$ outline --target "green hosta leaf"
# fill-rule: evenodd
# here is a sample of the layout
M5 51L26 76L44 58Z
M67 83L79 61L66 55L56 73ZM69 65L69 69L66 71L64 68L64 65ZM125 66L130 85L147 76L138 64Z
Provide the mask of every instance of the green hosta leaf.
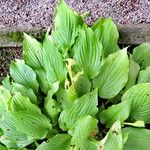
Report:
M44 108L46 112L52 121L53 125L55 126L57 124L58 120L59 112L60 114L61 110L60 106L57 102L56 100L52 99L44 99L46 100L44 106Z
M102 123L107 125L107 127L111 127L114 123L115 122L118 120L122 123L129 117L130 110L130 106L129 106L128 102L124 102L114 105L103 111L102 112L100 115L100 120Z
M97 127L97 125L98 121L94 118L88 115L89 116L86 116L82 118L79 119L74 127L70 129L71 131L72 138L71 141L71 145L75 146L77 149L81 147L84 142L85 142L89 135L90 136L92 135L92 131L93 133Z
M2 84L6 89L10 91L12 87L10 83L10 76L8 74L7 77L6 77L2 80Z
M34 104L32 104L28 97L25 97L20 94L21 93L15 92L9 103L9 109L13 112L24 110L28 110L34 113L41 114L41 112L39 108Z
M40 69L36 69L35 71L37 75L37 80L38 80L41 91L45 93L46 94L47 94L50 88L50 85L47 79L46 72L46 70L42 68Z
M10 74L14 81L18 83L23 85L32 89L36 92L38 91L38 89L39 85L36 79L36 75L34 71L28 66L22 63L12 62L10 66Z
M119 51L119 48L117 44L118 42L119 37L119 33L117 29L117 27L113 22L111 19L106 19L102 18L97 21L96 22L92 27L93 31L95 32L96 36L102 44L103 48L103 49L102 53L103 57L107 57L110 54L117 51L118 49Z
M82 145L80 149L81 150L98 150L98 142L90 140L86 140Z
M133 60L131 56L130 57L130 63L129 72L128 81L125 87L125 91L131 87L136 84L136 80L138 76L138 74L140 70L140 66L137 64L139 63L137 63Z
M0 145L0 150L8 150L6 147L1 144Z
M141 44L141 45L136 47L133 51L133 59L139 64L142 69L146 69L149 65L150 67L150 58L149 60L150 56L150 43L143 43L145 44Z
M70 9L63 0L61 0L56 10L54 21L54 29L52 33L52 36L54 40L56 45L64 52L70 48L75 41L75 39L78 35L78 33L80 30L83 23L83 21L81 17L75 12Z
M44 105L44 109L45 111L52 121L53 125L56 125L58 120L58 116L61 110L60 106L57 101L52 98L53 94L57 91L59 87L59 83L54 83L52 89L51 87L51 91L50 89L46 98L45 97Z
M145 83L150 82L150 66L148 67L144 70L141 70L139 73L139 75L137 83Z
M28 97L32 103L37 104L37 98L35 94L31 88L29 88L17 83L12 83L12 88L11 93L20 92L22 96Z
M34 141L33 138L29 137L28 137L23 133L22 133L16 129L15 119L13 115L10 113L4 113L1 118L0 123L0 127L3 131L3 134L0 139L0 142L4 144L9 148L13 148L17 149L18 148L22 148L28 145Z
M95 77L99 74L100 67L100 63L102 47L100 43L98 41L93 31L89 28L86 28L86 27L81 31L80 32L79 37L78 37L76 42L73 48L74 58L76 60L77 64L81 69L82 67L85 75L86 75L91 79Z
M27 135L35 139L43 139L47 136L46 135L51 128L51 123L50 125L49 119L48 119L42 114L40 114L36 113L36 114L31 111L18 111L14 113L13 114L16 119L15 124L15 125L18 131L19 131L26 134Z
M75 88L75 84L74 83L65 91L67 92L68 100L72 102L76 99L78 98L78 96L77 92Z
M97 95L97 90L95 90L77 99L70 105L65 109L62 112L59 119L60 127L64 130L70 129L77 121L78 119L83 117L89 115L94 117L98 111L97 106L96 108L97 104L97 100L98 102Z
M50 37L46 34L43 45L44 51L44 66L46 70L47 78L47 79L49 83L53 83L58 81L63 82L65 80L66 76L66 70L65 63L63 61L62 55L60 54L58 50L54 45L51 39L51 37Z
M41 68L43 65L43 52L41 42L40 44L37 40L30 36L25 33L24 34L23 49L23 56L25 63L29 66L34 69Z
M44 142L35 150L71 150L70 144L71 138L71 136L67 134L59 134L54 137L49 139L49 142Z
M77 80L74 85L75 87L75 89L77 93L78 97L80 97L90 92L91 88L92 84L91 86L91 81L84 75L82 73L82 76L81 74Z
M150 123L150 116L149 118L150 114L150 83L143 83L136 85L132 87L126 91L122 98L122 101L127 101L129 103L130 107L130 116L137 120L142 120L146 123Z
M150 130L145 129L135 128L127 127L129 128L125 128L122 130L123 134L128 134L128 137L123 149L124 150L149 150L150 148Z
M127 54L127 50L126 49L122 49L124 50L121 50L108 56L108 57L104 62L104 63L101 68L100 71L99 75L93 80L93 84L95 88L98 87L99 87L99 96L103 98L107 98L110 99L116 96L121 90L125 85L128 79L129 63Z
M88 78L88 77L82 74L77 77L78 78L74 77L76 78L68 89L66 90L68 98L70 101L73 101L78 98L90 92L92 84L91 86L91 82Z
M121 130L121 125L119 121L118 121L116 122L115 122L107 134L105 138L101 141L102 143L102 150L122 150L123 148L123 142Z
M2 86L0 86L0 113L4 113L8 111L8 104L11 98L12 98L9 90L6 89Z
M56 94L57 100L63 109L66 109L73 101L68 99L68 94L66 90L62 88L60 88L57 92Z

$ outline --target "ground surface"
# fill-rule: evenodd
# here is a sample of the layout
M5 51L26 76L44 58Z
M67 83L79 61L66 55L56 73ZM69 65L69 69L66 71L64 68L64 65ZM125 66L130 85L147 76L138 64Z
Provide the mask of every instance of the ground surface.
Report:
M6 76L6 75L8 72L10 62L16 58L18 58L18 59L22 57L21 50L21 48L0 48L0 83L2 79L2 77Z
M67 3L81 14L85 12L90 11L91 15L87 20L88 23L91 23L100 17L112 17L113 19L116 23L125 24L133 24L150 23L150 0L66 0ZM7 27L15 27L28 26L30 27L39 26L41 27L50 25L52 22L52 18L54 9L58 1L59 0L0 0L0 28Z

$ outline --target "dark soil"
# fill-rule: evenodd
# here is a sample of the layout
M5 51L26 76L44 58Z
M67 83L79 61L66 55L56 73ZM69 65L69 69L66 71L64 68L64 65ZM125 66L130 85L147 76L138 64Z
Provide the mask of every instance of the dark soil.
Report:
M16 58L18 58L16 59L22 58L21 48L0 48L0 83L2 79L2 77L3 77L7 75L10 62Z

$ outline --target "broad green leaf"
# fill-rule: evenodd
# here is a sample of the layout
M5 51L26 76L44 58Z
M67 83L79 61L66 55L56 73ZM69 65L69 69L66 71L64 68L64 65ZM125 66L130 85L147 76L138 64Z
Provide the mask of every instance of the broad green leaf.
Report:
M122 101L127 101L129 103L130 107L130 117L131 117L137 120L141 120L145 122L146 123L150 123L150 116L149 118L150 114L150 83L143 83L136 85L127 90L123 96L122 97Z
M43 65L43 52L41 43L40 43L34 38L30 36L25 33L24 34L23 49L23 56L25 63L29 66L34 69L41 68Z
M101 68L100 71L99 75L93 80L93 84L95 88L98 87L99 87L99 96L103 98L110 99L116 96L121 90L125 85L128 80L129 64L128 56L127 55L127 50L125 49L118 51L117 52L110 55L108 57L104 62L104 63Z
M59 125L61 129L62 127L62 130L66 130L71 128L77 121L79 119L85 116L89 115L94 117L98 111L97 105L98 101L97 96L97 90L95 90L77 99L65 109L61 112L59 119Z
M19 92L15 92L9 103L9 108L11 112L21 111L22 110L27 110L32 112L30 113L41 114L41 112L37 105L31 103L31 102L28 97L26 97L22 96Z
M148 67L144 70L141 70L139 73L139 75L137 83L145 83L150 82L150 66Z
M52 124L55 126L57 124L58 120L59 112L60 114L61 110L60 106L57 102L57 101L51 98L52 99L45 99L44 107L44 111L45 110L47 114L50 118L52 120Z
M130 107L128 103L128 101L127 103L126 101L115 105L113 105L109 107L100 114L100 119L101 123L106 124L106 126L110 128L118 119L122 124L129 116L130 111Z
M33 138L25 136L27 135L23 133L22 133L16 129L15 119L13 115L10 113L4 113L1 118L0 123L0 127L3 131L4 134L1 136L0 141L0 142L4 144L9 148L13 148L17 149L18 148L22 148L30 144L34 141Z
M0 150L8 150L6 147L1 144L0 145Z
M131 87L136 84L136 79L137 81L138 74L140 70L140 65L139 67L138 63L135 62L132 58L132 56L130 56L130 65L129 69L128 82L126 83L125 90L123 91L125 91Z
M12 87L10 81L10 76L8 74L7 77L6 77L2 80L2 84L6 89L10 91Z
M31 137L35 139L43 139L47 136L46 135L51 128L52 127L50 123L49 119L48 119L42 114L40 114L36 113L36 114L31 111L18 111L14 113L13 112L13 116L16 118L15 122L15 126L17 129L19 131L26 134L26 135Z
M149 150L150 148L150 130L146 129L137 128L127 127L129 128L124 128L122 131L123 134L128 134L128 137L123 149L124 150Z
M10 74L13 79L15 82L23 85L34 90L36 93L38 90L39 85L36 79L36 75L34 71L28 66L27 65L22 63L12 62L10 66Z
M47 94L50 88L50 85L47 79L46 72L46 70L42 68L40 69L36 69L35 71L37 75L37 80L38 80L41 91L45 93L46 94Z
M63 53L67 50L74 44L75 40L75 39L78 35L78 33L80 30L83 23L83 21L81 17L74 11L73 11L68 7L64 1L65 0L60 0L59 4L58 5L55 13L54 22L54 28L52 32L52 36L56 45L61 49Z
M101 141L102 145L102 150L122 150L123 148L123 142L121 130L121 125L119 121L116 121L111 128L103 140Z
M90 92L91 88L92 84L91 86L91 82L85 75L81 74L83 75L80 75L75 83L74 87L75 85L75 89L77 93L78 97L80 97Z
M113 22L111 19L106 19L102 18L102 19L97 20L93 26L92 25L92 29L95 33L98 40L99 38L99 40L102 44L103 48L102 55L104 58L108 56L110 54L115 52L119 50L118 43L117 45L119 37L119 33L117 29L117 27Z
M83 68L84 74L88 76L89 79L91 79L95 77L99 74L100 67L100 63L101 57L102 46L97 39L93 31L89 28L85 27L85 28L81 30L77 39L74 46L73 47L74 58L77 64L80 68Z
M56 93L57 100L63 109L66 109L73 101L68 98L68 91L64 90L66 89L60 88Z
M2 86L0 86L0 114L3 113L7 112L8 110L8 104L10 100L12 97L9 90L6 89Z
M67 89L66 89L68 100L72 102L79 97L78 96L75 86L75 83L74 83Z
M50 118L51 119L54 126L57 124L58 120L58 116L61 111L60 105L59 105L57 101L52 98L53 94L57 91L59 87L59 83L55 82L57 83L54 83L52 89L51 87L51 91L50 89L46 98L45 97L44 106L44 110Z
M141 69L146 69L149 65L150 67L150 58L149 60L150 56L150 43L143 43L145 44L141 44L141 45L136 47L133 51L133 59L140 65Z
M28 97L32 103L37 104L37 98L34 92L31 88L29 88L17 83L12 83L12 88L11 93L20 92L22 96Z
M44 142L35 150L71 150L70 142L71 140L71 136L68 134L57 134L59 135L54 136L56 137L50 138L48 142Z
M76 124L73 128L69 129L71 130L70 133L72 135L71 144L72 145L76 147L78 150L82 145L85 141L86 141L89 136L92 136L92 132L95 132L96 128L97 130L97 125L98 121L94 118L88 115L82 118L78 119Z
M98 142L93 140L94 141L90 140L86 140L82 145L80 149L81 150L98 150Z
M61 55L56 47L53 43L51 37L50 37L46 34L43 44L44 52L44 66L46 70L47 79L49 83L50 84L51 84L58 81L62 82L65 81L66 76L67 72L66 70L65 63L64 63L62 55Z
M80 75L75 79L71 85L66 91L67 91L68 99L71 101L73 101L78 98L90 92L92 84L91 86L91 82L88 78L88 77L82 74Z

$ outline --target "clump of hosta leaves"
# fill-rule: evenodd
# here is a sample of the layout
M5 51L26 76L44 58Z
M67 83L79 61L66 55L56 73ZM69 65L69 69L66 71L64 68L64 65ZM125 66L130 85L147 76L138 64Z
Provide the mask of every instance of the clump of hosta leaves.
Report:
M61 0L59 3L55 13L54 26L51 32L47 32L42 44L30 36L24 33L23 50L23 60L17 60L10 64L10 75L3 79L3 84L0 88L0 131L1 135L0 140L0 150L12 149L37 150L132 150L149 150L150 144L150 130L146 129L150 123L150 44L146 43L139 46L134 49L132 54L127 53L127 48L120 49L117 44L119 36L116 25L109 19L100 19L94 23L92 27L88 27L84 22L82 17L70 9L63 0Z

